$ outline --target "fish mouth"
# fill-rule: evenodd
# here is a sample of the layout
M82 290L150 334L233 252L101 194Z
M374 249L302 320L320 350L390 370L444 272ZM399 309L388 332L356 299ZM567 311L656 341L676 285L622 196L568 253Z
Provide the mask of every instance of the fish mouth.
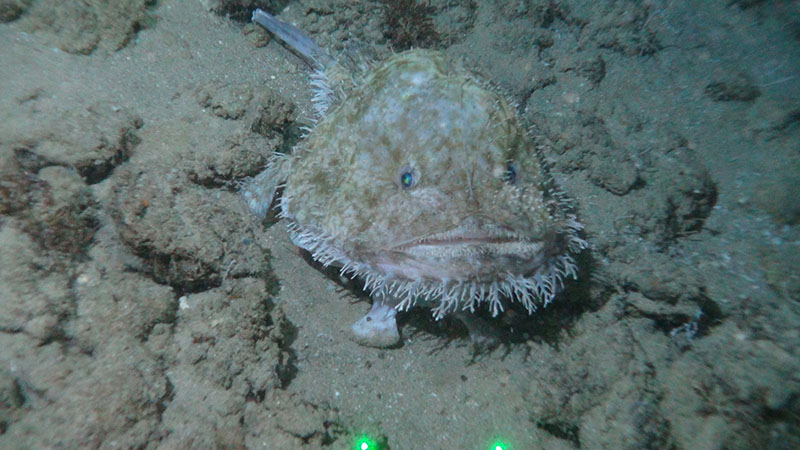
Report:
M376 252L369 260L378 273L389 274L396 279L413 281L428 280L435 284L448 280L497 280L510 274L523 275L535 272L546 265L548 243L541 240L531 239L503 225L468 222L454 228L431 234L393 246L387 251Z
M487 244L504 244L514 242L519 242L520 240L516 238L508 236L499 236L473 233L468 234L459 234L443 236L440 237L436 236L421 238L414 241L397 246L393 249L398 250L405 250L419 246L436 246L459 245L465 245L476 244L480 245Z
M435 233L396 245L390 250L412 256L417 256L446 253L459 254L463 256L476 253L489 254L521 254L535 252L541 249L542 243L525 237L507 227L493 224L482 224L477 226L473 223L469 223L441 232Z

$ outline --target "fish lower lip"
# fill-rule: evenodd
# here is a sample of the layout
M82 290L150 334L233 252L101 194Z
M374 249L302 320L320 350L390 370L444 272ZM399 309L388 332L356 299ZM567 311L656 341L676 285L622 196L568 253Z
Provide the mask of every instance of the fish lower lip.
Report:
M499 256L504 255L513 255L518 256L536 254L541 251L542 246L541 242L514 239L509 237L486 237L469 236L465 237L442 239L432 239L422 240L395 247L393 251L413 258L442 257L451 257L456 258L480 255L484 256L491 255Z
M402 246L404 248L424 246L446 246L453 245L476 244L505 244L519 241L502 237L476 236L464 236L462 237L454 237L446 239L426 239Z
M501 226L495 225L490 225L476 226L472 224L466 224L456 228L421 237L395 246L392 250L405 251L413 248L432 247L456 247L473 245L480 246L486 246L516 244L523 244L527 242L527 239L522 239L515 233Z

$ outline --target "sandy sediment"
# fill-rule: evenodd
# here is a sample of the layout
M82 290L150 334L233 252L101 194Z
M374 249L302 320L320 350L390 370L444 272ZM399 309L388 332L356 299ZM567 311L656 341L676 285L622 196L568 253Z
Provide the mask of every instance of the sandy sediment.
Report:
M346 51L349 40L367 43L378 56L422 44L460 57L512 97L542 145L557 181L574 199L592 249L582 254L580 276L555 303L525 321L510 313L497 324L506 341L499 349L476 355L457 322L432 322L425 310L402 319L403 347L389 350L366 349L346 339L348 329L370 306L304 261L290 243L280 223L254 219L237 194L238 181L259 172L271 151L288 151L312 120L308 71L301 61L256 27L242 23L252 2L188 1L73 2L0 0L0 320L0 448L348 448L365 433L387 448L485 448L498 438L515 448L793 448L799 446L800 212L800 131L797 29L798 2L539 1L517 2L434 1L409 9L408 23L386 20L387 3L349 0L265 2L333 52Z

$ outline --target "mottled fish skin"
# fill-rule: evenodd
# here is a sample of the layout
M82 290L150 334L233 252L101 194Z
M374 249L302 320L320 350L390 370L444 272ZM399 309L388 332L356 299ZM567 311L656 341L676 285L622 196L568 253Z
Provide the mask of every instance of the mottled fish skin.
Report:
M293 241L322 263L341 266L344 274L363 278L373 297L402 311L415 304L429 305L437 319L453 311L472 310L486 302L494 316L503 310L506 301L518 301L530 312L554 299L565 276L577 276L573 255L588 246L578 235L582 227L545 169L541 153L505 96L465 69L460 61L433 50L412 50L393 55L355 78L356 86L335 102L328 100L330 84L340 81L342 68L335 64L317 73L314 84L324 115L291 155L277 154L244 193L254 211L263 213L277 187L281 185L280 216L286 221Z
M509 294L533 311L538 300L550 302L562 275L574 272L570 251L578 251L586 245L576 234L580 226L568 210L544 168L538 150L504 97L438 51L414 50L394 55L370 72L361 86L325 117L287 159L279 162L286 178L281 205L281 216L288 220L295 241L324 263L344 265L346 271L367 277L370 288L403 298L402 307L409 307L420 294L425 301L440 300L437 317L459 306L469 308L488 300L496 314L502 309L500 294Z

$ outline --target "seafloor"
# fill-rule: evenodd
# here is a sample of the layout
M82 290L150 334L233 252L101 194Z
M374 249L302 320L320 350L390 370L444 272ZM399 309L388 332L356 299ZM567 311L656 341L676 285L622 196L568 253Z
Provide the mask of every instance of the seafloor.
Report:
M356 439L369 435L381 449L487 449L495 441L509 449L800 449L800 2L779 0L519 1L434 0L417 6L413 1L0 0L0 409L0 448L352 448ZM495 322L503 345L477 352L457 321L432 322L424 310L402 318L403 346L393 349L367 349L347 340L347 328L370 308L364 299L309 265L289 242L282 224L261 223L247 212L236 190L237 182L260 171L269 152L289 150L311 118L309 71L300 59L246 21L254 6L265 7L301 28L334 53L359 40L381 55L411 47L432 47L459 57L509 94L542 144L557 181L574 199L592 249L580 256L581 275L554 304L529 318L510 313Z

